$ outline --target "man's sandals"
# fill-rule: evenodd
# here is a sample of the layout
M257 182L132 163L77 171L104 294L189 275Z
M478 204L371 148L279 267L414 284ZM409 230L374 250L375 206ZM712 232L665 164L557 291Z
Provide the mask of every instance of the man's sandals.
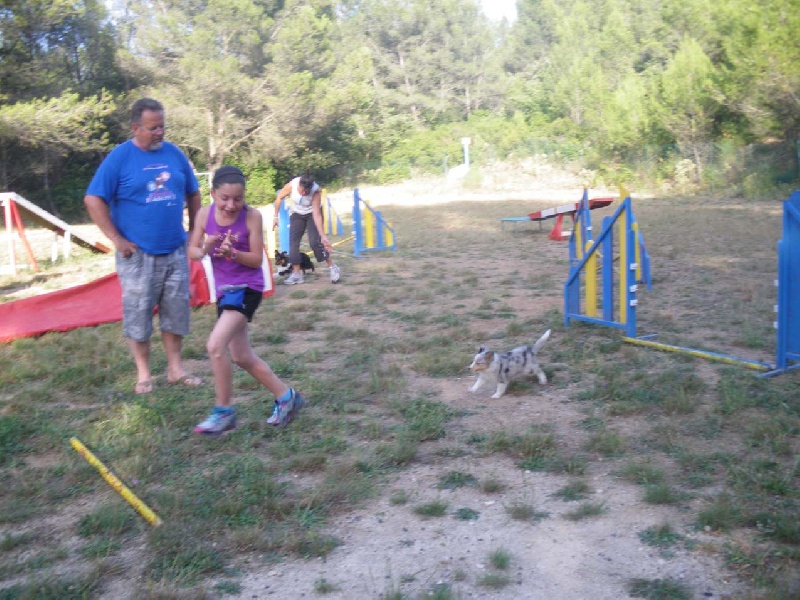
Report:
M168 381L168 384L173 386L196 387L203 385L203 380L197 377L190 375L185 375L174 381ZM149 394L153 392L153 385L152 381L148 380L146 381L137 382L135 386L135 394L138 395Z
M153 386L151 380L146 380L148 381L137 382L135 386L135 394L137 395L148 394L153 392Z
M169 386L170 385L176 386L193 387L203 386L203 380L195 376L189 375L185 375L174 381L168 381Z

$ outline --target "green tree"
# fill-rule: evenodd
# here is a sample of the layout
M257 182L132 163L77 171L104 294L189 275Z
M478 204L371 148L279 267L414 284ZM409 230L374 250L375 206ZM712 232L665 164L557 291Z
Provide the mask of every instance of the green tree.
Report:
M105 145L102 136L112 102L109 94L120 91L124 82L115 61L116 48L113 27L108 20L104 3L98 0L7 0L0 10L0 141L0 183L4 189L13 189L35 200L46 202L52 212L59 212L52 195L53 188L74 165L78 171L91 154ZM69 160L72 155L80 156L79 160Z
M343 139L356 140L358 127L354 115L369 103L368 64L364 65L365 53L344 51L334 7L328 0L290 1L284 5L262 0L200 0L196 2L165 0L159 3L129 4L139 17L130 22L131 33L128 51L141 72L152 74L152 82L136 92L156 96L166 103L173 141L186 148L199 166L212 171L227 160L244 160L249 164L284 163L290 170L302 161L307 167L333 164L332 149L341 148Z
M692 155L697 178L701 176L704 164L703 150L712 140L713 126L721 97L714 80L714 66L699 44L694 39L686 37L662 76L659 112L662 126L672 134L682 151Z
M598 130L598 137L604 148L613 153L625 153L633 149L639 148L652 140L652 131L655 124L655 116L650 99L657 86L644 74L630 73L609 95L596 126Z
M724 75L723 83L728 107L734 112L744 116L754 138L775 137L794 141L800 137L800 47L797 43L797 35L800 30L800 0L765 0L756 4L742 0L728 0L717 8L717 17L724 53L720 60L720 69Z
M337 147L344 146L357 135L359 119L354 116L368 105L371 93L368 83L371 66L369 54L344 43L339 22L336 17L333 4L324 0L311 2L289 2L281 13L266 48L270 61L264 73L266 96L265 101L274 120L260 134L257 147L273 159L286 162L286 170L294 173L307 170L318 170L336 163Z
M499 55L495 49L496 30L478 10L477 4L472 0L441 0L434 5L424 0L368 0L359 3L351 18L356 25L350 31L359 31L372 54L375 97L385 118L395 121L395 117L405 118L406 124L418 127L454 120L464 120L475 110L498 107L503 94L503 80L499 67Z
M128 50L143 66L142 70L152 75L151 83L137 90L137 94L157 97L164 102L171 130L170 139L186 148L200 168L214 169L251 140L273 117L266 109L264 83L260 77L264 64L263 50L272 22L268 10L272 5L252 0L201 0L197 2L185 2L181 0L166 0L162 2L130 3L129 10L137 17L130 22L131 31Z
M518 16L509 33L503 41L504 70L510 73L524 73L531 74L540 71L549 58L552 46L555 42L555 23L558 17L554 4L548 0L517 0L517 8Z
M60 211L52 196L51 174L69 154L99 152L107 149L109 144L105 121L114 109L115 105L109 94L81 99L76 93L66 93L46 100L40 99L0 106L0 147L4 149L1 176L4 189L11 189L13 181L7 169L9 147L22 148L35 158L28 165L28 169L41 177L43 195L51 211L58 215Z
M123 82L115 62L114 29L108 21L103 3L96 0L6 0L0 13L0 98L11 102L59 95L67 89L86 95L97 94L101 89L119 90Z
M618 0L611 0L603 6L604 12L600 14L600 28L591 41L598 51L596 59L601 67L602 78L595 77L593 83L596 87L592 103L587 113L588 139L605 151L618 155L642 146L652 132L654 117L650 98L656 88L654 72L658 70L643 54L644 50L640 36L648 37L651 33L643 25L638 32L634 24L641 17Z
M591 135L592 128L601 118L605 105L604 96L611 87L597 42L600 37L599 27L603 24L591 3L579 0L557 5L549 0L542 4L542 9L550 11L555 16L553 36L555 41L550 50L547 67L543 74L544 87L548 90L549 101L554 111L554 121L562 120L559 131L577 139L585 138Z

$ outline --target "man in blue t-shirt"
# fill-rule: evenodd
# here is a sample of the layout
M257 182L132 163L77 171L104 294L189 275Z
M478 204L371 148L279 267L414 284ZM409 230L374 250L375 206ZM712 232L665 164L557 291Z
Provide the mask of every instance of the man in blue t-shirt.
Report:
M165 126L163 105L155 99L143 98L133 104L131 117L132 139L116 147L101 164L88 187L84 200L91 219L113 243L116 249L116 266L122 290L124 335L128 340L137 370L136 394L150 393L153 389L149 361L154 309L158 306L160 331L167 360L167 381L171 384L194 386L202 385L201 379L186 374L181 361L182 340L189 332L189 271L185 245L187 235L183 225L184 206L188 206L189 230L201 205L199 185L188 159L178 147L164 140Z

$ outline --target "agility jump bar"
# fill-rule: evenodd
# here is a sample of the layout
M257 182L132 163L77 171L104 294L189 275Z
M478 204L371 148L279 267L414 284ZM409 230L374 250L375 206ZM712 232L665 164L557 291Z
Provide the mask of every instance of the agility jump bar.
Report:
M73 437L70 442L74 449L99 471L101 475L112 488L116 491L127 501L153 526L158 526L162 524L162 520L143 502L128 488L77 438Z
M730 364L739 365L755 370L766 371L773 368L772 364L759 361L753 361L729 355L679 346L670 345L651 341L646 339L623 336L622 339L625 342L669 352L675 352L719 362Z

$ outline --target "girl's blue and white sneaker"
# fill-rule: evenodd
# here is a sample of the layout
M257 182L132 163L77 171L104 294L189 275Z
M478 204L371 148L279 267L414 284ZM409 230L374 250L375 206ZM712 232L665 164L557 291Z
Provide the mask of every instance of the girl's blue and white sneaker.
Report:
M280 428L284 427L289 424L299 410L303 408L306 402L304 397L293 389L290 389L290 397L288 400L281 402L276 399L272 415L267 420L267 424Z
M208 417L194 428L194 432L209 437L216 437L220 436L226 432L236 428L236 413L235 409L228 407L215 407Z

